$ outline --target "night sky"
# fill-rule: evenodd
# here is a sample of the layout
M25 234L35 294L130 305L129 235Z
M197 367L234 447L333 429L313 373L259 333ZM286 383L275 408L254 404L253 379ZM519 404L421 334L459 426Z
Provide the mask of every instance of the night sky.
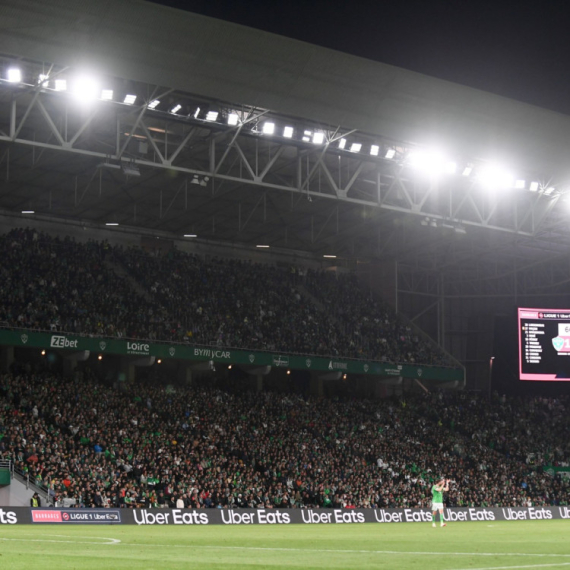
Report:
M422 1L418 0L363 1L332 0L162 0L157 3L256 28L444 79L564 113L570 114L570 2L547 0L541 2L489 0Z

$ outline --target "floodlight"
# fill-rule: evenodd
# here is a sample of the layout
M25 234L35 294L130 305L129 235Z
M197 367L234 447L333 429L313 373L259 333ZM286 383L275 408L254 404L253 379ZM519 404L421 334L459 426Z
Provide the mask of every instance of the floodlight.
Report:
M91 101L96 99L99 92L99 87L95 79L87 76L81 76L76 79L74 84L73 91L74 95L80 100L86 102Z
M152 101L146 106L150 109L156 109L156 107L160 104L160 100L156 99Z
M132 94L127 94L124 99L124 103L127 104L131 105L134 104L137 98L137 96Z
M20 83L22 79L22 74L20 69L18 68L9 68L7 71L7 78L8 82L15 83Z
M388 159L393 159L396 154L396 150L392 148L391 148L389 149L388 149L385 155L385 158Z
M445 169L445 161L443 155L437 151L424 151L416 150L409 153L407 161L412 167L425 172L430 175L436 176L442 173Z
M184 234L184 237L189 238L194 238L198 236L195 234Z
M176 104L170 111L171 114L175 114L183 107L179 104Z
M104 224L107 226L117 226L120 224L118 223L110 222L108 223Z
M513 186L513 176L501 166L494 164L490 164L483 167L478 174L478 181L483 185L490 188L508 188Z
M218 111L208 111L208 113L206 115L206 121L208 121L212 122L217 120L219 113Z
M275 126L275 124L271 122L265 122L262 130L264 134L270 134L268 135L274 134Z
M40 74L38 78L38 84L44 86L46 88L49 80L49 76L45 74Z
M33 214L36 212L33 210L22 210L21 214Z
M537 192L539 188L539 183L535 181L534 181L530 183L529 190L533 192Z
M370 154L373 156L378 156L379 152L379 146L377 145L371 145Z
M470 176L470 175L472 171L472 167L470 166L466 166L463 171L462 174L462 175L466 177Z
M554 192L555 188L553 187L549 187L545 189L544 194L549 196L550 195Z
M112 90L104 89L101 93L101 99L104 100L108 101L113 99L113 92Z
M309 136L305 135L304 137L303 135L302 141L305 142L310 142L311 140L311 138Z
M304 133L304 135L310 137L312 135L312 131L308 130L305 130Z
M324 254L323 257L326 258L331 258L333 259L337 257L336 255Z
M525 181L526 180L516 180L515 183L515 188L520 189L524 189L526 184Z
M357 143L352 143L350 150L352 152L360 152L362 145L363 144Z
M312 142L315 144L322 144L324 140L324 133L320 132L315 132L313 136Z
M235 113L232 113L228 115L228 117L227 121L229 125L234 126L238 124L239 120L239 116Z
M290 126L286 126L285 128L284 126L283 136L286 138L293 138L294 128Z
M450 161L446 163L445 168L445 172L448 174L455 174L455 173L457 169L457 164L454 162Z
M256 245L257 248L268 248L271 246L267 245Z
M200 107L197 107L197 108L193 116L195 119L198 118L198 117L200 113L200 109L201 111Z
M67 89L67 81L64 79L56 79L55 82L55 91L66 91Z
M347 142L345 138L341 138L338 145L339 149L344 149L346 145L346 141Z

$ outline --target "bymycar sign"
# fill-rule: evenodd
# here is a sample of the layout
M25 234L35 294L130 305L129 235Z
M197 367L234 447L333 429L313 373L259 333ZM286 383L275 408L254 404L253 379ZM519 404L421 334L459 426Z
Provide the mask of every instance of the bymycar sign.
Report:
M324 525L339 524L355 524L432 523L432 512L426 509L227 509L56 509L14 507L9 509L0 509L0 525L7 524L130 524L150 526L176 525L181 526L210 525L229 525L238 526L298 524ZM505 521L570 519L570 506L555 507L456 508L444 509L444 518L451 523L478 521Z

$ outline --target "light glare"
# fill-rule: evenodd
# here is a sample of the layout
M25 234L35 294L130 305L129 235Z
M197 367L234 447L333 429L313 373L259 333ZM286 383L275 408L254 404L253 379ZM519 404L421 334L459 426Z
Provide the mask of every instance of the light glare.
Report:
M377 145L371 145L371 147L370 154L373 156L378 156L379 152L379 146Z
M524 189L525 187L525 180L516 180L515 183L515 188L520 189Z
M394 158L396 154L396 150L392 148L391 148L389 149L388 149L385 155L385 158L390 159Z
M160 104L160 100L156 99L147 104L149 109L154 109Z
M285 126L287 127L284 127L283 136L286 138L292 138L293 136L294 131L293 127L289 126Z
M238 124L239 120L239 116L235 113L232 113L228 115L228 124L232 126L234 126Z
M352 143L350 150L352 152L360 152L362 145L359 143Z
M128 94L125 96L124 103L127 104L131 105L135 103L137 96L132 94Z
M324 140L324 133L320 132L315 132L313 136L313 143L316 144L322 144Z
M208 111L208 113L206 115L206 121L208 121L212 122L217 120L219 113L218 111Z
M274 134L275 126L275 124L270 122L265 122L262 129L264 134L270 134L268 135Z
M112 100L113 96L113 92L112 90L104 89L101 94L101 99L107 101Z
M530 185L529 190L533 192L537 192L539 188L539 183L535 181L532 181Z
M63 91L67 90L67 81L64 79L56 79L55 82L55 91Z
M338 145L339 149L344 149L346 145L346 141L347 142L345 138L341 138Z
M183 107L180 104L176 104L171 110L171 114L175 114Z
M7 72L7 80L12 83L20 83L22 78L21 70L18 68L9 68Z
M513 177L507 170L500 166L492 164L484 167L480 170L478 177L478 181L483 185L489 188L508 188L513 186Z

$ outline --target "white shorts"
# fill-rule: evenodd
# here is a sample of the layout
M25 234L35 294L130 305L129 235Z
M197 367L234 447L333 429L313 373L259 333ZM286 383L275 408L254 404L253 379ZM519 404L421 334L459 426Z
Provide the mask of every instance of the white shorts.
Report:
M432 511L443 510L444 506L443 507L443 503L436 503L432 502Z

